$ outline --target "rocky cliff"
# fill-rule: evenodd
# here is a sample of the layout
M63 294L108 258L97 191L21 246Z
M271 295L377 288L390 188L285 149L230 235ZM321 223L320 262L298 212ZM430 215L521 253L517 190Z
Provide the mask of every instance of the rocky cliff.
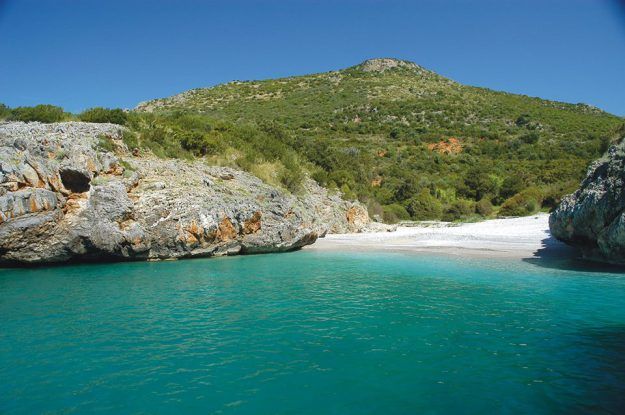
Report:
M552 235L568 244L580 248L584 257L592 260L617 264L625 264L625 141L610 148L605 156L595 162L590 166L586 177L583 181L580 188L574 194L564 197L559 207L551 214L549 223Z
M369 221L366 211L361 205L345 201L308 180L301 196L268 185L250 174L232 168L209 166L202 161L166 160L149 155L129 152L122 140L123 128L115 125L70 122L54 124L24 123L0 123L0 263L32 263L59 262L75 259L161 259L232 254L289 251L311 243L327 232L353 232L361 230Z

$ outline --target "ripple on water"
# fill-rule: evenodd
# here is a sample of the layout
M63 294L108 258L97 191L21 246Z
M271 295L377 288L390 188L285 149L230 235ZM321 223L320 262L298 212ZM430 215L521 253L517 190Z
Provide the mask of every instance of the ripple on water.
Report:
M0 413L82 412L199 413L471 413L500 412L523 413L616 412L625 405L625 278L618 274L545 268L514 260L482 261L392 254L301 252L287 254L158 263L90 265L0 271Z

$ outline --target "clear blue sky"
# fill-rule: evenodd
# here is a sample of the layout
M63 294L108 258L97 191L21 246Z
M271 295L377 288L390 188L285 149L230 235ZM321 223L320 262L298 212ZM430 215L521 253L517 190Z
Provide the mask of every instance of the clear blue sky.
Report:
M391 0L315 1L282 0L248 1L79 0L0 0L0 101L12 106L51 103L75 112L91 106L134 107L139 101L171 95L194 87L208 86L236 79L261 79L325 71L350 66L370 57L396 57L410 60L462 83L570 102L585 102L619 115L625 115L625 7L622 2L605 0L455 0L395 1Z

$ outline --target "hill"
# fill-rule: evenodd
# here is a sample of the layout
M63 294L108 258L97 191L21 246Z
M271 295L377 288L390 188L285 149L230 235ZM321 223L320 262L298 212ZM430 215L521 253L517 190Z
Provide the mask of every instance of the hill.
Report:
M223 123L268 131L296 153L315 179L324 186L341 189L348 198L357 198L369 205L371 213L383 215L388 222L399 219L450 219L465 218L475 214L488 215L500 205L500 214L517 215L554 207L562 194L574 190L590 162L605 151L622 119L585 104L570 104L462 85L411 62L393 59L372 59L347 69L325 73L261 81L236 81L210 88L194 89L172 97L145 102L136 107L138 112L179 118L182 114L198 114L217 126ZM252 134L246 139L263 141L264 137ZM227 135L221 134L220 141L229 146Z
M210 88L193 89L171 97L144 102L131 112L115 109L93 108L76 115L64 112L62 108L46 105L13 109L0 105L0 119L51 122L78 120L90 122L108 122L125 125L124 140L129 148L146 148L161 158L203 159L206 164L238 168L253 174L269 185L282 188L294 194L302 193L308 175L327 188L340 191L346 199L357 199L366 204L371 215L378 215L387 222L409 219L467 220L498 215L515 216L551 209L559 203L561 196L576 189L590 162L600 156L616 138L623 119L584 104L570 104L462 85L411 62L394 59L371 59L353 67L325 73L259 81L235 81Z

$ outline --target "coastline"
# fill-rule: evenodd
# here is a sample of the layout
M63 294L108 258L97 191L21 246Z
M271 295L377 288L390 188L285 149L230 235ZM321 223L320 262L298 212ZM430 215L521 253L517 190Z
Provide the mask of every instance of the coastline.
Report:
M514 258L519 259L536 258L547 254L551 256L576 256L575 250L551 236L548 223L549 214L544 213L525 217L485 220L481 222L456 224L444 222L435 222L409 227L401 226L392 232L357 233L353 234L331 234L319 239L312 245L304 247L305 250L327 251L346 250L376 250L439 254L478 258Z

